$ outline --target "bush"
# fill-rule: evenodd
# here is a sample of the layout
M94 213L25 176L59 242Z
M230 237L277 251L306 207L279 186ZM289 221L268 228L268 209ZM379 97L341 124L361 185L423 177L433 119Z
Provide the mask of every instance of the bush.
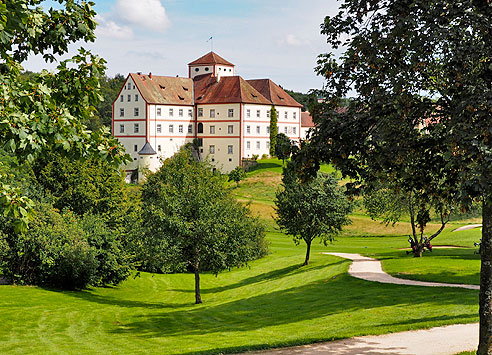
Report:
M261 159L268 159L269 156L266 154L262 154Z
M258 154L253 154L252 157L253 160L256 161L258 160L259 156Z

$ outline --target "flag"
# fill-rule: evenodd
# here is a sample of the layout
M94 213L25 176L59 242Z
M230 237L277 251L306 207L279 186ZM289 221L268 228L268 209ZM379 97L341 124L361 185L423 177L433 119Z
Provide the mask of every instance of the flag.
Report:
M207 41L208 42L213 39L212 35Z

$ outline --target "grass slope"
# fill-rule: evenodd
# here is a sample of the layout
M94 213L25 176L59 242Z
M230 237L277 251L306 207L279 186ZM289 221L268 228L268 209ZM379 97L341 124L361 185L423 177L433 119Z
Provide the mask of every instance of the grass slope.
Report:
M441 249L418 260L406 256L402 248L407 247L407 225L401 224L389 229L361 215L353 216L353 226L326 248L318 243L313 245L311 265L300 267L304 259L305 245L295 246L291 239L276 230L271 216L274 212L271 197L277 187L281 168L279 162L271 161L264 164L273 164L248 173L249 180L241 183L240 188L231 188L239 199L252 201L251 208L262 216L267 225L272 254L254 262L248 268L236 269L217 275L206 274L202 276L202 305L194 305L193 278L192 274L162 275L142 273L140 277L130 279L115 288L98 288L80 292L65 292L34 287L0 286L0 331L1 353L22 354L27 353L46 354L57 353L126 354L130 353L165 354L225 353L305 343L371 334L379 334L451 324L476 322L478 318L478 292L473 290L442 288L430 288L382 284L355 279L347 275L349 260L321 254L327 250L360 253L382 259L386 270L406 277L451 282L476 282L478 257L473 253L474 249ZM447 230L439 239L439 243L471 246L479 237L479 230L453 233Z

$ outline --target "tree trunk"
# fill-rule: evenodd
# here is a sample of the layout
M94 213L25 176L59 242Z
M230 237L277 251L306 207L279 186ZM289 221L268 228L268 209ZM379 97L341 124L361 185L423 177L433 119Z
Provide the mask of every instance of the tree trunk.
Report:
M195 279L195 304L201 304L202 302L200 292L200 280L199 269L199 265L197 262L194 267Z
M480 249L481 255L480 287L479 296L479 312L480 322L478 355L492 355L492 196L485 196L483 201L482 214L482 224L483 222L481 245Z
M305 261L303 265L304 266L308 265L309 261L310 253L311 241L307 242L306 240L307 248Z
M413 250L414 257L422 257L423 252L425 248L425 247L423 243L418 243L414 251Z

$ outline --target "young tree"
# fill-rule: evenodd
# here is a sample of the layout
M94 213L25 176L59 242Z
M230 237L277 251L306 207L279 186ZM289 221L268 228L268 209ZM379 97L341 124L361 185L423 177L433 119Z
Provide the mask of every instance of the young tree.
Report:
M418 0L410 2L402 0L344 0L339 14L325 19L322 29L334 51L343 46L344 52L337 61L332 54L322 55L319 60L318 72L327 79L324 94L327 103L312 114L318 124L310 143L299 157L299 161L311 174L316 168L318 160L331 161L346 175L363 182L377 176L403 184L409 183L430 195L435 194L444 200L457 197L464 206L469 205L473 199L481 199L483 216L480 289L480 330L478 354L492 354L492 233L492 135L490 115L492 111L492 68L490 64L492 56L492 8L488 1L472 0L459 1L443 0L436 1ZM340 99L355 91L356 95L344 112L336 112ZM419 151L422 158L419 164L413 164L413 172L408 175L414 153ZM425 186L425 181L431 181L430 187Z
M277 192L275 201L277 216L275 220L281 229L293 237L294 242L298 245L301 240L305 242L307 247L304 265L308 265L309 261L311 244L315 238L320 238L325 245L337 234L341 231L344 225L351 224L347 216L352 211L352 206L338 186L337 180L332 177L320 173L317 177L304 183L299 180L292 168L288 166L284 171L282 182L283 189Z
M116 168L128 158L119 142L111 136L108 129L95 132L87 131L82 122L88 122L93 114L93 109L101 100L98 78L104 74L105 61L83 49L71 59L61 61L55 73L45 71L28 80L21 80L22 64L30 55L39 54L47 61L53 62L57 55L67 54L69 44L79 41L94 41L95 37L94 32L96 25L92 2L81 2L73 0L60 1L62 8L44 12L40 6L44 1L40 0L9 1L0 2L0 58L0 98L0 143L8 153L15 155L19 160L30 163L47 152L56 151L74 158L96 156L112 162ZM32 204L22 193L5 184L0 176L0 211L15 219L17 231L26 229Z
M270 150L269 152L271 157L275 156L275 149L277 142L277 135L278 131L277 122L278 121L277 112L275 106L272 105L270 111Z
M293 144L291 140L284 134L280 132L277 136L277 141L275 147L275 156L283 161L283 165L285 165L285 160L289 159L291 156L293 152L295 152L297 147Z
M228 174L228 180L229 182L232 181L236 182L238 188L239 186L239 182L242 180L246 178L246 173L243 168L238 166L234 169Z
M257 219L251 217L248 209L234 200L224 188L221 176L214 174L207 163L192 159L191 149L188 145L171 158L164 161L162 167L154 174L150 174L142 189L143 228L146 247L155 253L155 257L160 259L163 265L172 265L175 269L192 270L195 276L195 304L202 303L200 292L200 272L204 267L216 274L226 269L244 264L255 257L257 248L251 244L262 242L264 229Z

